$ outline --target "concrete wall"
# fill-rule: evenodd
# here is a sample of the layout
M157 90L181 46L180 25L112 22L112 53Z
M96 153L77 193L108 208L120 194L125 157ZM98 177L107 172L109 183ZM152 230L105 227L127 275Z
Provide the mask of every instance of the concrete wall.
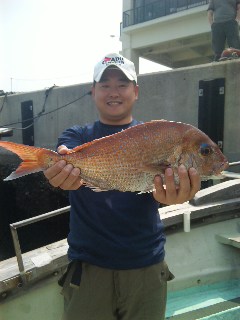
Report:
M198 66L148 74L139 76L140 95L138 101L135 106L134 115L137 119L145 121L156 119L163 119L186 122L197 126L198 122L198 88L200 80L211 80L217 78L225 78L226 83L225 92L225 109L224 152L230 161L240 160L239 135L240 137L240 99L239 95L240 81L240 60L232 60L219 63L212 63ZM50 91L45 107L45 115L36 119L34 125L35 145L54 148L58 135L66 128L75 124L83 125L96 119L97 115L91 96L87 95L75 102L63 108L63 106L79 98L88 92L91 87L91 83L64 87L56 87ZM0 127L4 125L11 127L9 123L21 121L21 102L28 100L33 100L34 115L37 116L42 109L45 97L45 91L29 92L29 93L9 95L2 108L4 98L0 97ZM22 143L22 137L21 130L14 130L14 135L10 138L3 138ZM60 109L47 115L46 113L56 110L58 108ZM21 127L21 123L13 126Z

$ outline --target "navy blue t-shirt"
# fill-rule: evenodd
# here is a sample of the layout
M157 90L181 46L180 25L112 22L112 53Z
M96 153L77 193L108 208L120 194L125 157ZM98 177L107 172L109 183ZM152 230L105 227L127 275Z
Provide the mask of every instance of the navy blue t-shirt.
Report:
M99 192L95 192L87 187L83 186L75 191L69 191L69 198L71 206L70 219L70 232L68 236L68 242L69 246L68 255L70 260L77 260L86 262L101 267L112 269L131 269L145 267L159 262L164 259L164 251L165 237L163 231L163 225L160 219L158 211L159 205L154 199L152 193L139 194L132 192L120 192L115 190ZM90 125L86 125L85 127L75 126L66 130L60 137L58 142L58 146L63 144L71 149L82 144L123 130L129 127L139 124L135 119L130 124L117 126L107 125L97 121Z

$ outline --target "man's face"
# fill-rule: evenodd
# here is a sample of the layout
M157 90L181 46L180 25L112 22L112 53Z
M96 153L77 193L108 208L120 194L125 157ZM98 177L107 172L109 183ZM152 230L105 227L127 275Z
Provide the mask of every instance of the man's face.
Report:
M104 72L100 82L96 83L92 90L92 96L98 110L100 119L103 123L110 124L124 124L132 122L132 109L134 104L138 97L138 87L124 75L124 73L117 69L109 69Z

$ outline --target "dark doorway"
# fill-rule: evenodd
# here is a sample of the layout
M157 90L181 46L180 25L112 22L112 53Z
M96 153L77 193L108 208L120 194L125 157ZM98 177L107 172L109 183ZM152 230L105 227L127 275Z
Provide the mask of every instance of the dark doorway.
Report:
M203 80L199 81L199 96L198 119L198 128L207 134L220 148L223 152L223 148L224 124L224 114L225 92L225 78L217 78L219 79L207 80ZM212 180L208 180L210 181L203 182L202 185L203 188L208 187L212 185Z
M225 91L225 79L223 78L206 81L203 80L199 81L199 97L198 120L198 128L204 132L216 143L217 143L221 150L223 150L223 145L224 123L224 113Z
M34 130L33 111L33 101L29 100L30 101L25 101L21 103L22 123L22 129L23 127L22 134L23 144L33 146L34 144Z

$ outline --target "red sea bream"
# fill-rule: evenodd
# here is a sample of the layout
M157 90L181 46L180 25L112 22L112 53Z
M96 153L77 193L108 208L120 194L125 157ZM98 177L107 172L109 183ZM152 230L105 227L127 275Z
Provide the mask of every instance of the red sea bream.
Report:
M177 169L180 164L184 164L186 168L194 167L198 172L202 180L206 180L220 177L220 173L228 167L228 161L219 148L207 135L198 129L191 125L177 122L162 120L156 120L134 126L123 131L85 144L72 149L67 155L61 155L48 149L32 147L5 141L0 141L0 146L17 154L23 161L15 172L14 172L4 180L11 180L32 173L45 170L61 159L65 160L81 170L81 177L86 185L96 190L110 190L147 192L154 189L153 179L157 175L161 175L164 179L164 170L169 167L173 168L176 183L178 183L178 176Z

